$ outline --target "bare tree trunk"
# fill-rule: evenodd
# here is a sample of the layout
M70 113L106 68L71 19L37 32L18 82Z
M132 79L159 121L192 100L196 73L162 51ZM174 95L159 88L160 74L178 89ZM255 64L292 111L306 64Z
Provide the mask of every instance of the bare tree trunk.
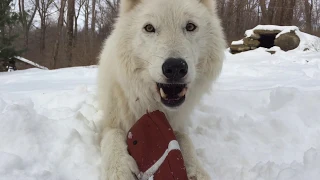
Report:
M306 26L306 30L308 33L312 33L312 20L313 4L313 0L311 0L311 3L308 2L308 0L305 0L304 4L305 6L304 5L305 12Z
M35 6L33 11L31 17L27 23L25 29L25 43L26 47L28 47L29 41L29 34L31 26L33 22L33 20L37 11L37 9L39 6L39 0L35 0Z
M45 18L41 18L40 34L40 53L43 54L45 47L45 42L46 26L46 22Z
M70 66L71 68L73 61L72 63L72 58L73 40L73 32L74 24L73 26L74 21L75 11L75 0L68 0L68 4L67 21L67 38L66 55L66 60L69 68Z
M25 11L24 0L19 0L19 8L20 22L22 26L23 29L26 30L27 16ZM24 35L24 46L27 47L28 45L27 34L25 30Z
M76 46L78 38L78 20L82 7L84 4L85 0L79 0L81 1L77 1L79 2L77 11L75 15L75 19L74 26L75 24L74 33L74 47Z
M43 54L45 47L45 43L46 31L47 23L46 21L48 17L48 10L51 5L54 1L55 0L40 0L39 2L38 11L40 18L40 49L40 53Z
M259 2L261 10L262 16L262 23L265 24L270 24L269 16L268 11L266 7L266 3L265 0L260 0Z
M63 25L64 13L64 12L66 1L67 0L61 0L59 15L58 24L58 30L56 39L53 52L52 64L53 62L52 68L57 68L57 60L59 49L60 42Z
M85 15L84 13L85 18L84 31L84 35L85 51L85 55L89 54L88 53L88 47L90 47L89 42L89 12L90 14L89 9L89 0L84 0L86 1L84 5L85 7Z
M96 20L96 0L92 0L92 13L91 28L91 38L93 39L95 36Z
M278 9L278 7L276 7L277 0L270 0L267 8L266 1L266 0L259 0L259 4L261 9L262 17L262 23L265 24L275 24L274 20L276 19L274 17ZM278 0L281 1L283 0Z
M78 17L75 16L74 28L74 32L73 37L74 35L73 43L73 47L75 47L77 43L78 37Z
M315 28L315 29L319 34L320 36L320 32L318 32L320 29L320 1L316 0L315 0L315 4L314 2L315 8L315 14L314 23L313 21Z
M276 20L275 16L278 9L278 7L276 7L277 1L278 0L270 0L268 8L268 20L269 20L268 24L275 24L275 20ZM279 18L281 17L276 17Z
M249 18L250 17L245 17L244 19L243 15L245 10L245 6L247 2L244 0L240 1L237 1L236 4L236 12L235 23L236 27L235 31L235 35L240 38L243 33L244 30L244 26L245 22L244 24L245 19Z
M43 54L43 52L45 48L45 23L46 25L45 19L46 21L45 14L46 16L45 7L45 1L43 0L41 0L41 4L38 9L40 18L40 44L39 49L41 54Z
M258 6L258 10L257 19L257 24L261 24L261 20L262 18L260 16L261 10L260 6Z
M293 16L293 12L296 2L295 4L295 0L277 0L276 5L276 10L275 14L273 18L274 18L274 24L279 25L292 25Z
M228 19L227 19L228 21L226 25L227 36L230 36L232 31L233 31L233 26L231 25L234 25L234 21L233 23L234 17L233 19L234 11L234 0L229 0L227 3L227 10L226 15Z
M293 17L294 8L296 3L296 0L287 0L283 1L283 2L282 6L284 10L282 11L284 11L283 20L281 24L282 25L292 25Z

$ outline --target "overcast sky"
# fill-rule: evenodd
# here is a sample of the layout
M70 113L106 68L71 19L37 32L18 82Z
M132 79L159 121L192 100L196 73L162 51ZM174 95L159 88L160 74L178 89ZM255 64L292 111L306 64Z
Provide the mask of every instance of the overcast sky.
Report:
M49 19L50 22L55 22L57 23L59 17L59 13L56 7L52 4L48 11L50 12L47 14L50 14ZM33 0L25 0L25 9L26 11L31 10L33 10L34 5ZM82 13L80 13L78 20L78 27L79 29L83 27L84 23L84 17ZM33 21L35 27L40 27L40 18L38 12L37 12ZM18 12L19 10L19 0L13 0L14 4L13 7L14 11ZM54 0L54 2L59 8L60 6L60 0ZM78 5L76 2L76 12L78 8ZM65 15L66 17L66 14Z

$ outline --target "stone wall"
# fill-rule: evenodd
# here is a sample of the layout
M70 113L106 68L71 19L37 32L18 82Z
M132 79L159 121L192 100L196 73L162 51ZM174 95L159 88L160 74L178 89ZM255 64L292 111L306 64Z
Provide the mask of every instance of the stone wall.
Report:
M233 54L251 50L255 49L260 47L269 48L276 46L280 47L281 50L286 51L292 50L298 47L300 43L300 39L299 38L296 34L294 30L292 30L288 32L283 32L283 34L281 30L273 30L259 29L255 29L250 33L246 34L246 37L239 41L235 41L231 43L230 50L232 54L233 52ZM278 34L281 33L280 35Z

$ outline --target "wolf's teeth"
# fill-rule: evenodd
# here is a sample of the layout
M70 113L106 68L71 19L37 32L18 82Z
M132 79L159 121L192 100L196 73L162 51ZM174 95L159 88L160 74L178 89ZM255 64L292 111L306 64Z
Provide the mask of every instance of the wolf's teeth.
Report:
M161 97L165 99L167 96L164 92L162 88L160 88L160 93Z
M178 95L179 97L183 97L186 93L187 92L187 88L184 88Z

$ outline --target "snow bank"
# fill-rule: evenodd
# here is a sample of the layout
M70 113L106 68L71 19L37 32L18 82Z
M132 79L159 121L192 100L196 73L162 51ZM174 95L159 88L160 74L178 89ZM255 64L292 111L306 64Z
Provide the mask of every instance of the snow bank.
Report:
M34 69L1 74L0 99L0 180L32 180L41 179L46 180L69 179L87 180L88 179L99 179L100 152L99 151L99 138L94 121L100 117L94 96L94 91L88 87L89 83L86 83L85 73L81 73L81 68L75 68L74 71L67 70L47 71L43 71ZM77 86L71 82L73 78L78 79ZM94 76L90 76L90 81L93 81Z
M201 161L206 163L207 170L211 170L212 179L227 180L232 179L237 180L248 179L253 180L282 179L290 179L301 180L310 179L315 180L320 178L320 169L314 165L319 163L320 144L318 140L320 136L320 114L318 110L320 97L320 53L311 53L293 52L289 54L284 52L272 55L262 50L250 51L235 55L227 54L227 62L220 78L214 89L213 94L205 97L202 106L198 107L194 115L194 123L190 130L193 134L192 138L198 148L197 152L201 158ZM316 157L310 159L310 156Z
M203 98L201 105L197 107L192 116L193 121L188 130L195 145L198 156L213 179L230 180L320 180L320 113L319 109L320 95L320 52L313 52L291 51L287 53L280 51L273 55L261 49L233 55L226 53L227 59L220 78L213 88L213 92ZM0 74L0 180L34 180L38 179L53 180L61 179L68 180L98 180L100 164L98 120L101 116L101 112L97 110L97 103L95 94L96 84L95 77L97 72L95 67L79 67L47 71L33 69Z
M295 50L306 51L304 50L320 52L320 38L316 36L311 35L300 31L298 31L295 33L299 36L300 40L300 44L298 48Z

